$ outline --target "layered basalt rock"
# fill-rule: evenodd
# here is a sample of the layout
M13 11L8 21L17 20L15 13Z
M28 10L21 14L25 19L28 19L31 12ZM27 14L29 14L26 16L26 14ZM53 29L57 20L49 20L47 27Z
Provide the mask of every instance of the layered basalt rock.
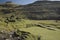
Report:
M2 9L0 9L0 12L3 12L4 14L15 13L18 14L20 16L22 14L22 15L25 15L27 19L28 18L28 19L34 19L34 20L60 20L60 11L59 10L60 10L60 1L36 1L37 2L31 3L31 4L27 4L27 5L13 5L13 4L10 4L12 6L8 7L9 6L4 4L5 6L4 7L2 7ZM0 5L0 6L3 6L3 5ZM3 9L6 8L6 9ZM4 11L1 11L4 10ZM13 6L12 5L13 5ZM7 7L6 6L7 6ZM17 16L17 15L16 16Z

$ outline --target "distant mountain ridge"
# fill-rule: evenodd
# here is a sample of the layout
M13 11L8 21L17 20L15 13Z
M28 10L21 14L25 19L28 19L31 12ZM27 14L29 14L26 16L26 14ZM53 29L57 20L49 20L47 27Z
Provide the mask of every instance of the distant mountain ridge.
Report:
M36 20L60 20L60 1L36 1L36 2L26 5L20 5L16 6L16 4L14 7L14 4L10 5L9 6L4 4L5 6L2 7L5 8L3 7L11 8L13 9L11 10L15 12L20 11L18 13L19 17L21 14L26 16L26 18ZM8 6L9 7L7 7L7 6ZM20 15L19 16L19 14L20 14Z
M25 9L27 9L27 11L29 11L30 14L32 14L30 15L31 18L34 19L34 18L37 18L37 19L59 19L60 18L60 11L59 10L60 10L60 1L37 1L31 4L26 5ZM40 17L38 18L38 17ZM32 16L31 15L32 15Z

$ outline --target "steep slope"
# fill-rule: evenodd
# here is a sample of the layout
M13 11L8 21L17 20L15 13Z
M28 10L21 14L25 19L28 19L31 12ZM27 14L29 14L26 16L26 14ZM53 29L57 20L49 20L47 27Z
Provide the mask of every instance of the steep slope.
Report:
M26 5L17 5L10 2L11 3L6 2L8 3L2 4L0 6L0 15L2 12L3 16L5 14L6 15L7 14L11 14L12 16L12 14L16 16L21 17L22 14L22 18L24 18L36 20L59 20L60 18L60 10L59 12L60 8L60 1L36 1L36 2Z
M60 18L60 14L59 9L60 11L60 7L59 4L60 6L60 1L55 2L57 1L37 1L35 2L24 6L23 11L24 9L24 14L27 14L28 16L28 18L33 19L59 19ZM22 11L22 10L21 9L21 11Z

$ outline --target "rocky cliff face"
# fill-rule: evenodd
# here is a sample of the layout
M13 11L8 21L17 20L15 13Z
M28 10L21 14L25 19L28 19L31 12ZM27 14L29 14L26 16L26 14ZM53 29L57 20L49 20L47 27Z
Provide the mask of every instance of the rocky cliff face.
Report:
M28 15L30 15L29 18L34 19L59 19L60 17L60 11L59 13L60 7L60 2L59 1L55 2L57 1L37 1L31 4L27 4L29 5L24 6L24 12Z
M59 20L60 19L60 11L59 10L60 10L60 1L36 1L36 2L27 5L18 5L17 7L15 4L14 6L10 4L10 7L9 7L9 5L6 5L2 7L5 8L7 7L8 8L3 10L4 13L13 13L13 12L18 13L18 16L19 14L25 15L27 19L28 18L28 19L40 20L43 19L43 20L46 20L47 19L47 20L57 20L58 19ZM8 10L6 11L6 10ZM7 12L7 11L9 11ZM9 8L10 8L10 9ZM5 11L4 10L5 10Z

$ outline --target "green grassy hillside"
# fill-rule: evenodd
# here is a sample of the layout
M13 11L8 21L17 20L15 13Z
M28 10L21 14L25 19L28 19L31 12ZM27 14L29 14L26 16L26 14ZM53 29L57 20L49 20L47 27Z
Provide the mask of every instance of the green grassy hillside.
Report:
M0 22L0 31L5 30L8 32L10 32L10 31L19 29L19 30L31 33L33 35L37 38L37 36L41 36L41 40L60 40L59 36L60 38L60 21L56 22L56 20L36 20L38 21L34 20L28 20L22 19L22 21L18 21L13 23L14 22L6 24L5 22ZM30 38L28 39L30 40L34 37ZM18 34L20 35L19 32Z

